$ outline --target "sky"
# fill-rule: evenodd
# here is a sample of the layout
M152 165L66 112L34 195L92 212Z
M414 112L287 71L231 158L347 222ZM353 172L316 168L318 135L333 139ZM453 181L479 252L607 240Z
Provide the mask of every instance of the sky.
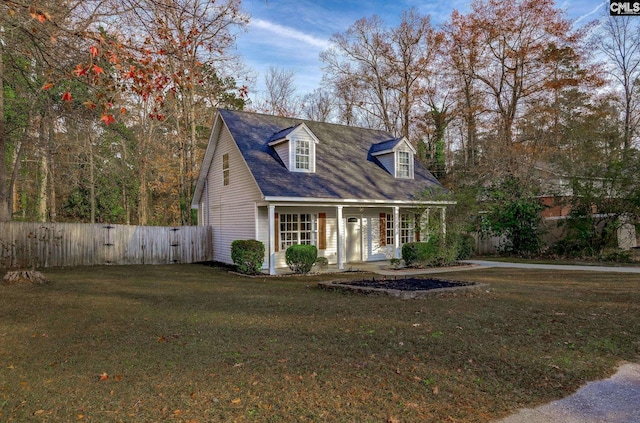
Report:
M264 88L264 76L271 66L293 71L295 75L295 85L300 96L320 87L322 75L322 63L319 58L320 53L330 47L330 39L334 33L342 33L358 19L375 15L379 16L387 26L392 27L399 23L402 12L413 7L420 13L430 16L432 24L436 27L447 21L454 9L464 13L469 12L471 0L299 0L243 0L242 8L250 17L250 22L245 32L238 34L237 41L237 52L252 71L256 84L249 84L251 98L255 99ZM609 0L556 0L556 6L565 11L566 17L574 21L574 25L579 26L596 19L607 13Z

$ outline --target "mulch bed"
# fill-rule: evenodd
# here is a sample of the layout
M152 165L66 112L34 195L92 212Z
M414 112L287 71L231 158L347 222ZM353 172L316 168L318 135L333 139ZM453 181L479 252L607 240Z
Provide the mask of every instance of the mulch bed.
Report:
M368 294L388 295L406 299L421 298L437 294L460 291L479 288L486 287L486 284L445 280L431 277L423 278L418 277L386 278L382 277L376 278L352 281L337 281L321 282L317 285L322 289L331 290L336 290L351 291L359 293Z
M364 280L347 283L345 285L374 288L381 288L408 291L417 291L467 286L471 283L444 280L435 278L399 278L395 277L392 279L381 279Z

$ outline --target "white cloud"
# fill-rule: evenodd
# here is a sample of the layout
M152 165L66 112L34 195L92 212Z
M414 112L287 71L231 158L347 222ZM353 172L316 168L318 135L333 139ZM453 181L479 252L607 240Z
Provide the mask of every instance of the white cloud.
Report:
M574 25L581 21L582 20L595 13L596 13L601 7L609 3L606 1L604 1L599 4L599 5L589 12L580 16L574 21Z
M297 40L323 50L330 47L330 43L328 40L316 37L312 35L304 33L295 29L277 24L261 19L251 19L250 26L268 31L280 37Z

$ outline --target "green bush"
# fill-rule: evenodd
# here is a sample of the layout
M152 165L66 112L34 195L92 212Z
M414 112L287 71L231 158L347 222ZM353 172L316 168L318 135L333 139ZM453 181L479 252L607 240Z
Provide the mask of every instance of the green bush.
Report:
M627 251L618 249L607 249L601 254L600 259L602 261L624 263L628 263L632 262L632 256L631 251Z
M238 271L245 274L256 274L260 272L264 259L265 251L265 247L262 242L255 240L234 240L231 245L231 257L233 262L237 267Z
M457 251L457 255L456 260L465 260L469 259L474 255L476 247L476 242L474 237L468 234L460 234L455 237L455 242Z
M286 263L290 269L296 273L308 273L311 269L317 258L317 249L314 245L302 244L293 245L287 248L285 255Z
M436 256L438 247L436 238L432 237L428 242L411 242L402 245L402 258L407 266L414 267L428 265L431 259Z
M318 256L315 261L315 265L319 267L321 269L326 269L328 266L328 260L326 257Z

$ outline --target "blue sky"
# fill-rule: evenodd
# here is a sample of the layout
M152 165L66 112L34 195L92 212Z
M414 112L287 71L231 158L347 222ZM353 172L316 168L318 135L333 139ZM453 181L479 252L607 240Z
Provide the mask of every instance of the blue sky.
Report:
M435 27L447 20L454 9L466 14L470 9L471 0L397 0L391 1L369 0L244 0L241 7L251 18L247 31L239 34L237 41L237 52L254 72L256 84L250 88L250 97L255 99L264 85L264 75L271 65L294 71L297 90L299 94L305 94L320 86L322 72L319 57L320 52L328 48L330 39L333 34L343 32L358 19L376 14L389 26L396 26L402 11L414 7L420 12L431 16L432 23ZM566 12L566 16L575 21L575 25L580 25L600 17L607 12L609 0L557 0L555 5Z

